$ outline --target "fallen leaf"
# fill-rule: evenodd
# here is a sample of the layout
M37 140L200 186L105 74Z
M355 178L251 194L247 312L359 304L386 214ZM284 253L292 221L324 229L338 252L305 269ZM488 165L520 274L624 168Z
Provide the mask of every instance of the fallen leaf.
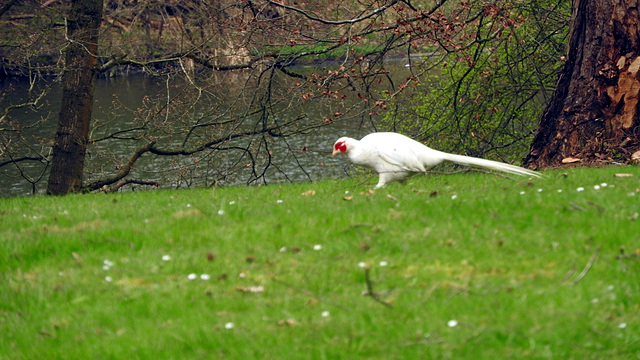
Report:
M304 192L300 195L305 196L312 196L316 194L315 190L309 190Z
M627 173L618 173L613 176L618 177L633 177L634 175L635 174Z
M351 196L347 196L343 198L343 199L347 201L350 201L354 198Z
M371 247L370 244L366 243L362 243L359 245L359 249L363 251L368 251L370 248Z
M579 162L582 160L578 158L568 157L566 158L562 159L561 163L566 164Z
M295 326L299 324L293 319L284 319L286 320L281 320L276 323L280 326Z
M247 287L236 287L236 290L247 293L261 293L265 291L265 290L264 286L251 286Z

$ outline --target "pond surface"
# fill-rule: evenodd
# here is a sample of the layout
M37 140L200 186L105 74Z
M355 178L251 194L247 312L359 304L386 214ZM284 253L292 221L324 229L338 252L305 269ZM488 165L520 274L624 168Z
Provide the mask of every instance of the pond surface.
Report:
M168 188L195 186L228 185L309 181L329 177L345 176L346 157L331 159L332 144L341 136L361 137L375 130L371 123L353 117L351 121L336 121L329 126L308 126L308 124L321 124L323 119L331 116L338 108L335 104L320 100L294 101L279 105L287 108L277 113L283 123L298 118L306 118L308 129L284 138L274 138L267 143L269 158L252 159L259 163L270 161L269 165L257 179L255 169L237 171L231 176L221 177L218 168L225 169L229 162L239 161L232 157L198 154L180 159L146 155L136 165L131 176L140 179L156 181ZM153 100L159 103L168 94L167 79L137 75L98 79L94 101L92 138L98 138L107 133L134 127L137 118L143 116L140 109L149 109L159 104L149 105ZM5 80L0 83L0 93L4 94L0 100L1 110L9 104L21 103L46 86L51 86L38 109L31 107L14 110L10 113L11 119L26 129L28 143L20 143L20 148L42 153L49 151L56 128L61 96L61 86L54 81L31 84L26 78ZM28 195L45 192L48 168L38 161L20 162L20 167L11 165L0 168L0 197ZM86 167L87 179L94 178L117 171L118 162L124 163L140 145L141 141L105 141L90 147ZM228 92L220 92L214 95L220 103L237 102L240 97L231 85ZM402 62L390 65L394 77L402 81L410 74ZM245 108L229 106L227 110L237 108L238 113L225 115L229 118L248 116ZM353 100L345 99L339 109L353 108L357 99L354 92ZM0 133L1 146L11 141L16 157L15 146L19 139L3 137ZM99 152L110 154L112 160L91 156ZM256 127L258 123L254 120L241 125L246 128ZM199 172L197 182L192 178L195 167ZM182 173L178 176L170 170L181 168ZM9 158L0 151L0 162ZM220 79L236 83L244 79ZM172 125L169 119L165 126L169 129ZM253 140L259 148L259 141ZM286 82L280 86L289 86Z

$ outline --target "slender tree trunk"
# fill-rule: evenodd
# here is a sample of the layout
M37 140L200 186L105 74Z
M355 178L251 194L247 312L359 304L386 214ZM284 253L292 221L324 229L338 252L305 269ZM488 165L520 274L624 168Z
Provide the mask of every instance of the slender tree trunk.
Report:
M59 195L80 191L82 187L84 165L88 141L94 91L99 69L97 59L99 29L102 17L103 0L73 0L67 23L67 36L69 41L65 50L65 65L62 79L63 87L62 101L52 157L52 165L47 190L48 194Z
M529 153L525 160L525 165L534 168L542 168L580 160L587 163L613 159L626 160L640 147L638 136L640 129L639 104L640 76L640 22L638 0L574 0L569 47L566 64L559 79L555 93L543 114Z

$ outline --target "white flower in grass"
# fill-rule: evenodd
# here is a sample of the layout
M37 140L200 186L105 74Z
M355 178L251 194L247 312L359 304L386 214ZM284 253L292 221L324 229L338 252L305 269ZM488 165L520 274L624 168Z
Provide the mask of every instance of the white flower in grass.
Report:
M210 275L206 274L201 274L200 277L201 280L205 280L205 281L210 279Z
M193 273L192 273L187 276L188 280L195 280L197 278L197 274Z
M321 314L322 317L326 318L330 316L330 312L328 311L323 311Z
M364 262L359 262L358 265L358 267L363 268L364 268L368 265Z
M114 263L110 261L105 259L103 262L103 267L102 267L105 271L110 269L114 264Z
M599 185L602 187L606 187L609 185L605 182L604 182Z
M447 326L451 328L456 327L458 325L458 321L456 320L450 320L447 322Z
M623 329L627 327L627 323L625 322L623 322L619 324L618 327L619 329Z
M451 198L453 200L457 199L457 195L452 195Z
M541 192L544 190L541 188L540 188L536 191Z
M229 330L234 328L235 326L233 322L228 322L223 326L226 327L224 328Z
M189 207L187 208L191 207L191 204L187 204L186 207Z
M594 189L597 190L601 189L600 188L600 185L594 185Z
M313 249L317 251L321 250L322 249L322 245L318 244L314 245Z
M279 204L284 202L283 201L283 200L278 199L276 202Z
M112 282L112 277L110 276L106 276L104 280L107 282Z
M520 195L524 195L527 193L524 191L520 191L519 195L520 193Z
M162 258L163 261L170 261L171 259L170 255L163 255Z
M562 189L558 189L557 192L560 193L563 191Z
M384 261L380 261L379 265L382 267L384 267L388 265L388 262L383 260Z
M231 201L230 200L229 205L234 205L235 203L235 201Z
M218 215L223 215L224 214L224 210L221 209L217 211Z
M579 192L580 192L584 191L584 187L579 187L575 190Z

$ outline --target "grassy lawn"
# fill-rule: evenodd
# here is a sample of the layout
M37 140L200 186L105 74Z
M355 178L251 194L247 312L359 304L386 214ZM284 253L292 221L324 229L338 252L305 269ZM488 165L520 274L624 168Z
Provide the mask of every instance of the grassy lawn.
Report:
M302 184L228 188L0 199L0 359L577 359L640 359L640 172L636 166L591 169L581 168L547 172L546 180L513 180L480 172L413 178L407 185L393 184L375 192L369 190L377 179L352 179ZM615 177L616 173L632 173L633 177Z

